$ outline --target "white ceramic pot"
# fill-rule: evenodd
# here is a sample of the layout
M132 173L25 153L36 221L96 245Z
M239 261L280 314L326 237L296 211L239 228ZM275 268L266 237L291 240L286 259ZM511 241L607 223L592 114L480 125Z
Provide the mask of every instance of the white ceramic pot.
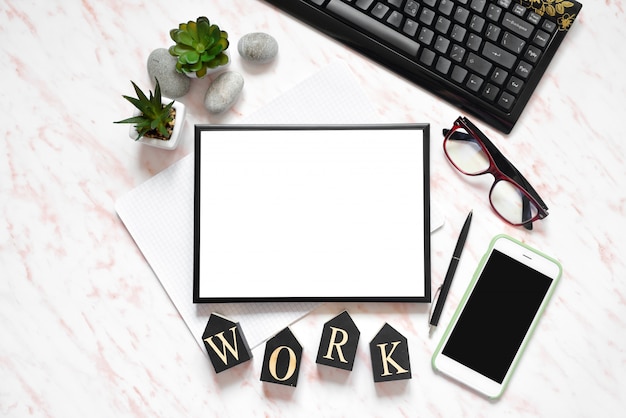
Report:
M174 127L171 137L167 140L163 140L154 138L143 137L137 140L138 134L135 125L131 125L129 132L129 136L134 140L143 144L159 148L171 150L175 149L179 145L181 138L181 133L184 125L186 109L184 104L175 100L173 106L176 112ZM164 97L162 103L167 104L172 101ZM141 113L136 111L135 116Z

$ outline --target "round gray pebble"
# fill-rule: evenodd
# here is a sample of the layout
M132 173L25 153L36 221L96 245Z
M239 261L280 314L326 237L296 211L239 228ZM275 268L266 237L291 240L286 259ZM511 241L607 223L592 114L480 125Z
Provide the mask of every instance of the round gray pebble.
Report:
M245 59L257 63L266 63L275 58L278 52L278 43L271 35L261 32L245 34L239 41L237 46L239 54Z
M241 74L231 71L227 71L220 74L209 86L204 99L204 107L211 113L218 114L230 109L237 100L244 86L244 80Z
M158 78L162 94L164 96L171 99L175 99L184 96L189 90L191 81L189 77L176 71L175 66L177 61L166 48L160 48L153 51L148 57L147 66L148 73L151 79Z

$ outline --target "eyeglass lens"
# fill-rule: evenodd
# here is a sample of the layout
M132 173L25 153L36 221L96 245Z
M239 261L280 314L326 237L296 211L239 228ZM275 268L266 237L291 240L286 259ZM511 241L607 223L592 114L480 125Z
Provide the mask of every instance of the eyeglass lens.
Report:
M469 175L477 175L490 172L490 159L484 147L471 135L463 128L458 128L444 141L444 147L446 154L452 163L462 172ZM505 179L497 179L490 192L490 199L493 209L504 219L510 223L516 225L524 224L534 219L538 212L537 207L529 200L521 189L514 183Z

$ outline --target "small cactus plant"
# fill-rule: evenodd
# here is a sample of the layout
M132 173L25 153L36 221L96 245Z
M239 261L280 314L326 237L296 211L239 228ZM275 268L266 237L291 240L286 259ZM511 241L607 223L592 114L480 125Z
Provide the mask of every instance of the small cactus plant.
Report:
M144 93L133 81L131 81L138 98L123 95L123 97L135 106L141 113L137 115L114 123L134 123L138 134L137 140L144 136L159 137L164 140L168 140L172 134L174 117L172 106L174 105L174 100L168 104L163 104L159 82L157 78L154 94L150 90L148 98Z
M194 74L199 78L204 77L208 70L227 64L229 59L224 52L229 46L228 36L227 32L223 31L216 25L210 23L207 17L201 16L197 20L179 24L179 28L170 30L170 37L176 44L169 48L170 54L177 58L176 69L178 72L186 74Z

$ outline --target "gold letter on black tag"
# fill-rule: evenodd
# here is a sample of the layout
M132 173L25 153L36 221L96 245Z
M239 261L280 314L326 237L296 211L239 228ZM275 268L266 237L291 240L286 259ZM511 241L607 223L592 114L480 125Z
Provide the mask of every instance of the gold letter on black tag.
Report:
M280 332L274 337L267 341L265 351L261 375L261 380L267 382L276 383L295 387L297 384L300 364L302 356L302 347L288 327Z
M411 375L408 346L407 339L388 324L386 323L370 343L370 350L374 381L377 382L410 379Z
M234 366L250 360L253 356L239 324L232 321L220 315L212 313L209 318L204 332L202 337L208 354L216 373L219 373Z
M322 335L317 356L316 363L352 371L360 333L347 311L345 311L324 324Z

